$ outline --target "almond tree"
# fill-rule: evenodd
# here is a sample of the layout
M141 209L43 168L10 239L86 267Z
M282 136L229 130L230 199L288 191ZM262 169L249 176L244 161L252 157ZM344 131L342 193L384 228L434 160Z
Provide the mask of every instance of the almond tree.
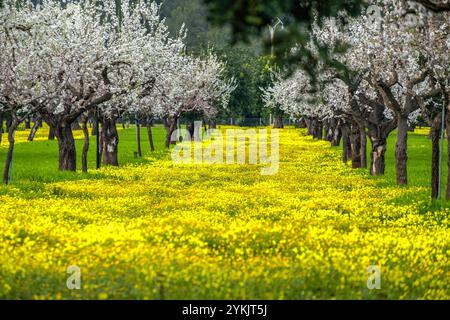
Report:
M203 57L195 57L187 55L180 56L178 60L172 65L170 75L161 83L155 85L156 91L154 95L153 107L149 113L163 119L166 130L166 148L173 142L172 135L176 128L177 121L181 115L191 112L198 112L208 118L213 118L217 113L219 108L226 108L232 92L235 88L234 79L225 79L225 65L213 53L209 52Z
M40 34L32 27L36 22L36 17L31 14L21 11L11 2L6 2L0 13L0 49L1 55L0 66L0 106L3 112L9 112L11 119L8 129L8 138L9 146L6 158L3 176L3 182L7 184L10 178L9 174L13 156L14 144L14 133L18 126L28 117L41 110L44 104L51 103L55 100L54 92L48 89L52 87L51 77L42 72L41 65L35 58L36 52L29 50L29 47L40 41Z
M109 36L115 47L121 48L121 64L110 74L111 81L119 85L122 90L121 94L114 95L111 100L100 105L102 117L102 149L103 161L105 165L118 165L118 147L119 139L116 128L116 121L124 113L133 115L137 118L144 110L150 112L154 105L158 87L170 82L173 73L172 69L176 69L176 63L180 63L184 48L184 30L180 30L180 36L171 38L164 20L160 18L159 6L154 3L147 5L143 2L139 2L131 8L126 2L120 6L121 15L119 20L113 16L110 23L114 25L113 30L119 30Z

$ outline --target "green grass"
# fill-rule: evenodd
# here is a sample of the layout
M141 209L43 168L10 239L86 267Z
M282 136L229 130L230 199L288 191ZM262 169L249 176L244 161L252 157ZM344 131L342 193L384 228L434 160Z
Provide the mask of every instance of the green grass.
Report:
M431 141L428 137L428 128L422 128L408 134L408 144L407 148L408 152L407 173L408 171L408 186L403 187L411 190L407 195L397 199L395 203L400 204L415 202L421 203L423 212L430 210L435 210L444 207L450 207L450 204L443 200L431 201ZM389 135L387 143L387 150L385 158L386 163L385 176L373 177L369 176L369 178L377 181L380 188L388 186L396 186L395 149L397 131L395 130ZM447 180L447 142L445 139L444 144L444 148L442 168L442 195L445 199L446 184ZM367 157L368 165L370 166L370 159L371 143L368 139L367 152ZM368 175L368 169L358 169L363 175Z
M77 172L58 172L58 145L56 140L50 141L18 142L15 146L13 162L13 184L20 188L28 188L37 187L38 183L68 180L74 180L86 178L102 178L95 170L96 159L95 154L95 136L91 136L88 158L89 173L81 173L81 152L83 145L83 139L76 140L77 156ZM430 202L431 158L431 143L423 128L419 133L411 132L408 139L408 176L410 192L406 197L397 200L401 203L412 201L423 201L425 211L431 207L448 206L443 202ZM154 126L153 133L156 152L150 152L146 129L141 127L141 145L143 154L143 158L135 158L135 151L137 151L135 126L119 130L119 165L147 163L166 155L167 151L164 147L165 131L162 126ZM395 164L395 148L396 130L388 137L388 147L386 155L386 175L381 177L369 177L378 181L380 187L396 185ZM445 188L447 171L446 164L447 153L445 142L443 162L443 193ZM0 162L3 166L7 149L5 144L6 135L3 136L4 141L0 150ZM368 162L370 166L370 141L368 141ZM368 169L359 169L362 175L367 175ZM0 193L8 192L4 186L0 188ZM40 135L46 135L45 127L41 129Z
M95 176L96 156L95 152L96 148L96 137L91 135L88 156L88 173L81 173L81 154L84 142L84 140L76 139L77 172L62 172L58 171L58 145L57 140L38 141L28 142L19 142L15 144L13 159L13 179L12 183L16 185L21 185L28 182L49 182L65 180L73 180L86 178L86 175ZM156 152L151 153L147 133L147 128L141 128L141 140L142 158L136 158L134 153L137 151L136 134L135 125L128 128L119 130L119 139L118 156L120 165L146 163L162 156L167 152L164 147L165 135L165 129L161 126L156 126L152 129ZM0 150L0 162L3 169L7 148L6 144L7 136L3 135L4 141ZM43 128L41 134L46 134L47 130Z

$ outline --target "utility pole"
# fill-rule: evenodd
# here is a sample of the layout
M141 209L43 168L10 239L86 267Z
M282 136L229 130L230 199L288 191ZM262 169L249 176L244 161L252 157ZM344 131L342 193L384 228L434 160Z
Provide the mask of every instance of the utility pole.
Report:
M271 57L274 57L274 38L276 29L280 24L283 30L284 29L284 25L280 18L277 18L277 21L273 26L271 25L268 26L270 34L271 46Z

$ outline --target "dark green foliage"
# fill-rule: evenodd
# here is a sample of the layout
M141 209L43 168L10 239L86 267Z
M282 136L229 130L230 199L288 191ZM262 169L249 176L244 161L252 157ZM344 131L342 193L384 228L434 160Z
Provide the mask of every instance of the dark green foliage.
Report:
M317 70L318 61L327 60L330 51L342 51L344 48L342 44L336 44L331 48L319 48L320 57L315 57L306 45L310 42L310 32L315 13L320 18L335 17L341 11L347 12L349 16L357 16L363 11L363 0L273 0L269 1L263 0L204 0L208 5L210 11L209 18L211 22L217 25L229 25L232 30L234 42L247 41L255 36L264 37L266 50L270 53L272 45L275 54L277 65L285 67L295 67L300 66L311 75L314 81ZM277 30L273 41L269 36L268 27L278 19L282 19L284 30ZM295 45L298 49L294 54L290 51Z
M261 87L267 87L271 81L270 72L270 57L260 56L251 49L242 46L227 49L220 52L227 63L227 76L231 77L235 77L237 84L237 88L232 94L228 109L220 114L219 118L223 120L232 117L236 119L253 118L258 118L264 116L264 104L261 98Z

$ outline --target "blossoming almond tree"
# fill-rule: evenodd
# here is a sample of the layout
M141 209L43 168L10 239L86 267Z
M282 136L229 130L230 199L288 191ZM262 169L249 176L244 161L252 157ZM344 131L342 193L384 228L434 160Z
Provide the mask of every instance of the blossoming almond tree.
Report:
M12 161L14 145L14 134L19 124L31 115L41 110L43 105L55 102L55 97L52 79L49 75L42 71L42 64L34 57L38 53L28 48L40 41L40 33L33 27L36 22L37 17L29 14L22 14L13 3L7 2L0 12L0 49L1 55L0 66L0 106L3 112L9 112L11 119L8 129L8 136L9 146L3 174L3 182L7 184L10 178L9 173Z
M121 83L122 93L114 95L109 101L100 105L102 116L102 130L101 134L103 162L107 165L118 165L118 134L116 128L116 121L124 112L137 117L141 114L153 112L158 87L165 83L169 83L172 75L172 69L176 69L174 63L180 63L184 48L184 33L182 29L178 37L171 38L164 20L160 18L159 6L154 3L148 5L141 1L131 8L126 2L120 6L121 15L119 20L114 15L111 19L114 25L113 30L120 30L111 34L109 37L115 46L119 47L122 52L121 65L114 69L110 76L112 83Z
M225 65L213 53L209 52L203 57L195 57L187 55L183 55L179 57L177 62L171 66L170 76L167 77L163 83L158 83L155 87L157 92L154 96L154 107L151 113L164 120L166 131L166 148L173 142L172 135L176 128L177 121L181 115L191 112L195 112L200 113L208 118L213 118L217 113L219 108L226 108L232 92L235 88L234 79L227 79L225 76Z

